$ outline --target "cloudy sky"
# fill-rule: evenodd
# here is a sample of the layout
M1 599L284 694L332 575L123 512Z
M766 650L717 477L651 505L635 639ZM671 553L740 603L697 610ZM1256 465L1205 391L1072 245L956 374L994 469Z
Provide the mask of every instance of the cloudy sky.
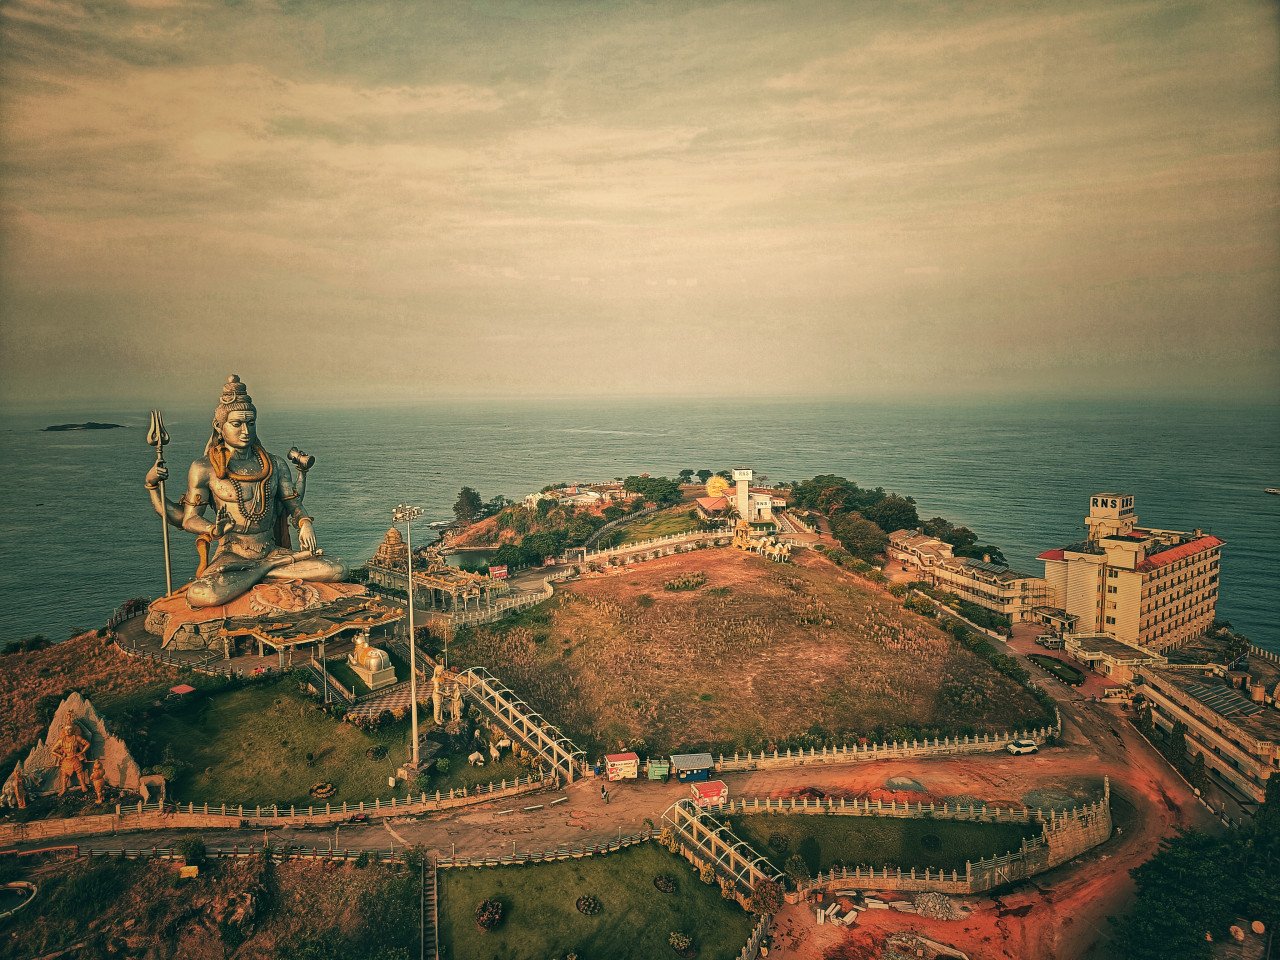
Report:
M9 0L1 8L0 400L208 400L227 373L285 380L300 400L587 394L877 394L1275 391L1280 381L1280 34L1274 2L1114 0L1051 3L879 2L676 3L422 2L313 3L276 0Z

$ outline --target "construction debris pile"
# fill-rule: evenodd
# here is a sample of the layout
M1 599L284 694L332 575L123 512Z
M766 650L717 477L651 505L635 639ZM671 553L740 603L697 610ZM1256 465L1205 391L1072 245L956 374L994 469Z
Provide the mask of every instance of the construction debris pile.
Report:
M918 914L931 919L948 920L958 919L964 915L958 908L952 898L940 893L923 893L913 898L914 905Z

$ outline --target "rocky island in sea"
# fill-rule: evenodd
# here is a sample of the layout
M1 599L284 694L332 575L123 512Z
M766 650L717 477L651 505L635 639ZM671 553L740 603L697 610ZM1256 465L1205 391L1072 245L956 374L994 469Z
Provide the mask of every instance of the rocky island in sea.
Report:
M110 429L125 428L126 425L111 423L91 421L81 423L71 423L46 426L42 432L56 432L90 430L103 430Z

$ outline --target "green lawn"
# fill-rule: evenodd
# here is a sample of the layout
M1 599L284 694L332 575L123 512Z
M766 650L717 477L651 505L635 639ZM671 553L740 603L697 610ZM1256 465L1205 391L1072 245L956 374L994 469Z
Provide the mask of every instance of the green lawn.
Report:
M964 871L965 861L1002 854L1019 848L1022 838L1040 834L1040 825L980 823L957 821L872 817L787 814L783 815L755 814L730 817L731 829L781 869L790 855L799 853L812 875L835 866L897 866Z
M690 532L699 529L700 523L695 510L688 504L650 514L632 524L623 525L623 536L619 544L624 545L671 535Z
M549 960L575 951L584 960L647 960L676 956L666 941L672 930L693 935L699 960L731 960L737 956L755 923L736 903L722 900L717 886L703 885L685 861L652 843L612 854L542 865L442 870L440 928L443 957L447 960ZM498 898L504 905L504 921L495 931L483 932L474 923L475 906L484 898ZM576 908L576 898L589 894L599 897L604 909L594 917L583 916ZM652 883L660 872L677 877L676 892L661 894Z
M450 788L469 787L494 783L497 787L504 779L509 781L531 775L534 771L515 762L512 758L510 751L504 751L502 760L495 764L488 759L487 750L482 750L486 755L485 767L471 767L466 760L470 752L459 751L436 756L449 759L449 771L443 775L432 772L428 775L427 790L433 793L436 789L446 793Z
M151 722L148 735L162 753L167 746L175 758L188 764L170 787L174 799L195 801L296 804L302 806L316 802L307 793L313 783L330 780L338 789L334 801L359 801L392 795L387 779L403 759L407 746L408 721L395 722L374 733L365 733L353 725L330 718L297 690L295 683L287 678L220 692L169 708L165 714ZM377 745L387 747L385 759L371 760L365 750ZM307 765L306 753L314 754L314 766Z
M1057 658L1039 654L1029 654L1027 658L1069 685L1077 686L1085 682L1086 676L1084 672Z
M309 796L309 788L318 781L331 781L339 790L330 803L404 796L407 789L403 782L392 788L387 781L407 756L410 724L407 719L393 722L371 734L325 715L288 679L217 692L188 703L174 703L162 717L153 720L147 733L158 758L168 752L187 765L170 786L171 799L194 802L298 805L323 804ZM447 774L430 774L425 785L429 793L514 779L531 773L505 753L502 761L475 768L467 764L468 749L444 754L450 762ZM372 760L365 751L379 745L386 747L386 757ZM424 708L419 715L424 730L430 726L430 711ZM306 753L314 754L314 765L307 765Z

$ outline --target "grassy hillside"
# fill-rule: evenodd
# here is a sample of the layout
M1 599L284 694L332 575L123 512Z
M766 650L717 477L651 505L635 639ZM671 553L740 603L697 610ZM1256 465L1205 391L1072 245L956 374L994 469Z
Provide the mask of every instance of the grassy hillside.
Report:
M999 674L928 620L903 610L891 596L874 590L811 551L797 554L795 564L779 565L729 548L691 552L625 568L569 586L548 603L513 621L462 633L451 650L457 663L485 665L590 751L641 745L655 751L699 748L732 749L926 733L995 730L1046 721L1045 713L1025 689ZM693 589L668 589L682 580Z

